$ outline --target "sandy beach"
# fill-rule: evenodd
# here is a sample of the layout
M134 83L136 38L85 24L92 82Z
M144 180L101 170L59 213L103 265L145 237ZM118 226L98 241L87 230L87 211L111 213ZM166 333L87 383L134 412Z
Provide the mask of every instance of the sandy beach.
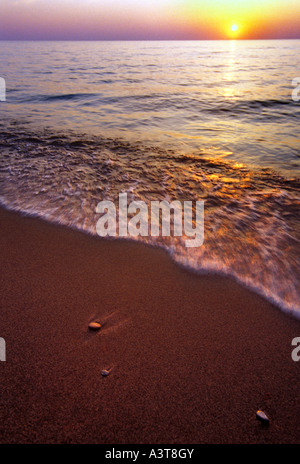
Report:
M1 259L1 293L0 336L6 340L7 362L0 362L1 387L0 406L0 443L102 443L107 444L178 443L300 443L300 399L299 382L300 364L291 359L291 340L300 335L300 322L230 279L214 275L197 275L175 265L164 251L131 242L104 240L1 209L0 255ZM256 409L263 409L271 419L268 427L256 420ZM95 319L103 325L99 332L88 331L88 323ZM110 376L102 377L101 370L111 368Z

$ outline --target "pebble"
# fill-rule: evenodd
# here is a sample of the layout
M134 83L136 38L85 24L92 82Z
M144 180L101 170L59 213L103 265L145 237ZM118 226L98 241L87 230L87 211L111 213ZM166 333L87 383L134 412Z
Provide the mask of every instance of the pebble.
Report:
M263 411L259 410L256 413L256 415L257 419L264 423L269 423L269 419L265 413Z
M101 371L101 375L104 376L108 376L110 374L111 370L112 369L105 369Z
M88 326L90 328L88 329L95 330L100 330L101 328L101 324L97 322L93 321L95 322L90 322Z

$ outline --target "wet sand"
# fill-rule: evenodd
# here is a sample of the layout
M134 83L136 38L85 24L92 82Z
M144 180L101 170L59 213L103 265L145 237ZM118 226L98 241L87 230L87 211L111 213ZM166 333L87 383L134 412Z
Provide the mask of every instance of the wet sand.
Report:
M6 340L7 360L0 363L1 394L0 399L0 443L100 443L113 444L168 443L300 443L300 363L291 360L292 339L300 335L300 323L257 295L228 278L212 275L196 275L175 265L164 251L131 242L104 240L1 209L0 255L1 259L1 291L0 336ZM255 417L256 409L263 409L270 417L270 426L263 426ZM103 326L99 332L89 332L87 326L91 320L99 320ZM100 371L105 368L112 368L110 376L102 377Z

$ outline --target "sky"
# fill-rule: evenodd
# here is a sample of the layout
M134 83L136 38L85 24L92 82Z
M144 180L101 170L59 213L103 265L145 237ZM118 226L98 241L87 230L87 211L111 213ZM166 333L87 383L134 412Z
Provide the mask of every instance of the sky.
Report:
M300 0L109 0L0 0L0 40L151 40L250 39L277 39L300 38Z

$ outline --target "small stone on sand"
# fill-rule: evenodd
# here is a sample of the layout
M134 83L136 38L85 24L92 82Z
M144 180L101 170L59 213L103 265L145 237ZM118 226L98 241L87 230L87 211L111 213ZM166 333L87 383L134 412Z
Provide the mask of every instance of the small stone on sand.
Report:
M108 376L110 374L111 370L112 369L105 369L101 371L101 375L104 376Z
M256 415L257 419L266 424L269 423L269 419L265 413L263 411L259 410L256 413Z
M88 329L95 330L100 330L101 326L101 324L97 322L93 321L95 322L90 322L88 326L90 328Z

